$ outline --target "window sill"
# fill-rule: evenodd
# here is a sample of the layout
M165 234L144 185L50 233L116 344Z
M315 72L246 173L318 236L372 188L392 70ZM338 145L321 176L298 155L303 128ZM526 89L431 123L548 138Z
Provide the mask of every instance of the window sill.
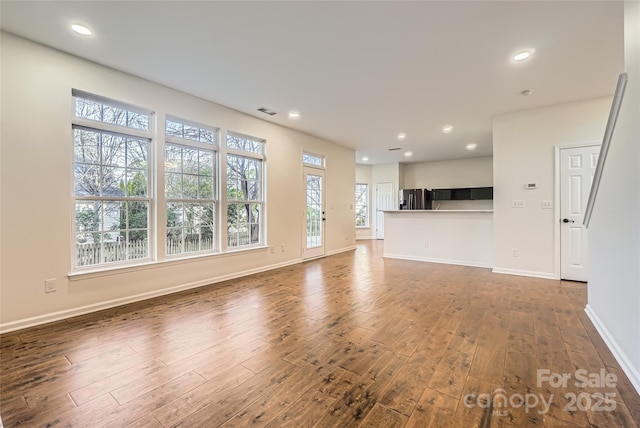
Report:
M200 254L181 257L174 257L160 261L151 261L132 265L103 267L94 269L81 270L69 273L67 277L72 282L92 279L106 276L110 276L142 271L201 261L205 259L210 259L223 258L240 254L264 251L268 249L266 245L229 250L223 253Z
M369 229L372 227L368 226L356 226L356 229Z

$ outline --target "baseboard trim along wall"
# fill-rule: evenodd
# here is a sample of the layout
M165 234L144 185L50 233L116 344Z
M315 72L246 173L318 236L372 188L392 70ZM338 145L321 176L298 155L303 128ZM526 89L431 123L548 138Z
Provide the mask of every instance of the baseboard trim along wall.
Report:
M411 256L398 254L384 253L382 257L386 258L416 261L444 264L458 265L474 267L487 268L491 268L490 264L475 261L461 260L448 259L428 258L430 257Z
M285 262L266 266L193 282L140 294L70 309L37 316L2 324L0 324L0 334L36 326L98 311L141 301L175 293L186 290L200 287L276 269L301 263L303 259L296 259ZM333 251L337 253L356 248L354 247L348 247L350 248Z
M640 394L640 374L624 353L608 330L588 304L585 306L585 312L591 321L618 363L631 382L636 391Z
M560 279L556 274L552 273L532 271L520 270L504 268L498 268L494 267L492 270L493 273L513 275L539 278L555 280L559 280Z
M354 246L352 246L341 248L339 249L326 252L325 256L330 256L338 254L345 252L352 251L356 249L357 248L354 244Z

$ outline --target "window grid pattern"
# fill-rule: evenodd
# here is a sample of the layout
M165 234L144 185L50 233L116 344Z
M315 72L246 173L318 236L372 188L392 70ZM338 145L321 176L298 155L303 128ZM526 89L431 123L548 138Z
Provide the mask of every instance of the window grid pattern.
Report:
M356 184L355 189L355 199L356 223L356 227L369 227L369 205L368 201L369 199L368 184Z
M313 155L308 153L303 153L303 164L304 164L320 168L324 168L324 158L320 156Z
M143 130L148 129L149 115L122 106L74 96L74 115L77 119L72 123L74 151L74 184L75 216L74 220L75 234L75 250L74 267L82 267L149 258L149 211L150 207L149 188L149 171L148 156L150 139L128 134L126 129ZM122 127L122 132L118 133L108 130L111 124ZM82 126L79 119L89 119L93 126Z
M175 120L167 119L165 122L165 132L167 136L178 138L185 140L199 142L207 144L217 144L217 130L205 128L198 125L188 124Z
M167 141L165 145L165 188L167 223L166 236L166 254L170 256L196 252L215 251L217 247L216 220L217 207L216 190L216 155L215 146L202 148L203 144L216 144L217 130L211 129L167 119L165 123Z
M128 109L114 104L110 104L80 97L75 97L75 117L91 120L138 130L149 131L149 114Z
M227 138L227 146L232 152L228 153L226 158L227 162L227 244L228 248L258 245L262 243L262 232L264 221L264 193L263 160L264 142L246 137L229 134Z

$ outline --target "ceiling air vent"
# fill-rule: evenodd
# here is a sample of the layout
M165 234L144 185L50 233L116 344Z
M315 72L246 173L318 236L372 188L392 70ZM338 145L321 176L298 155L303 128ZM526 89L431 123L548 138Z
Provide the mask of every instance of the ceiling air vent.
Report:
M395 147L397 148L389 148L388 151L397 151L402 149L399 147Z
M273 116L277 114L276 112L267 108L263 107L259 108L258 107L258 111L262 112L271 116Z

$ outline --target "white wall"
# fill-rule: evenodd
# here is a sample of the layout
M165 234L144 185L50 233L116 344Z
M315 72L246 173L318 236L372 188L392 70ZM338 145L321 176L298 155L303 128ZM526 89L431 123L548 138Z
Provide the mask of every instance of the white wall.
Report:
M484 187L489 187L493 185L493 160L492 156L485 156L476 158L431 162L405 164L405 188L427 188L431 189L438 188Z
M193 286L206 284L221 279L300 261L302 242L302 214L304 201L301 158L303 149L326 156L327 252L332 253L351 248L355 245L354 210L355 163L353 150L269 123L207 101L2 33L1 46L2 73L1 150L1 303L0 328L4 331ZM131 269L70 281L67 276L71 269L73 204L71 196L72 178L71 88L78 89L154 110L159 123L167 113L190 120L219 127L223 133L230 130L267 140L267 242L278 250L273 254L264 249L193 259L189 261L157 263L142 269ZM44 279L57 278L57 293L44 294Z
M494 271L499 272L551 278L558 278L559 272L557 248L557 220L555 210L541 209L542 200L554 200L554 147L579 144L601 142L611 102L611 96L595 99L496 116L493 123L494 247ZM511 208L511 200L525 200L525 208ZM539 186L534 190L526 190L524 185L533 181ZM511 253L514 248L518 249L519 257L513 257ZM614 75L611 83L616 84Z
M356 239L358 240L375 239L375 220L373 216L373 200L375 196L375 187L372 183L372 165L356 164L356 183L367 184L369 189L369 227L363 228L356 228Z
M424 210L414 211L385 212L385 230L384 257L430 262L482 267L492 267L492 212L465 212Z
M404 188L426 188L430 189L445 188L480 187L491 187L493 183L493 159L491 155L485 157L421 163L406 164L404 170ZM434 202L434 209L477 209L481 210L492 209L494 201L488 200L474 200L472 201L440 201Z
M589 230L589 275L587 312L639 393L640 391L640 87L640 2L625 2L625 69L628 75L628 82L616 128L611 143Z

